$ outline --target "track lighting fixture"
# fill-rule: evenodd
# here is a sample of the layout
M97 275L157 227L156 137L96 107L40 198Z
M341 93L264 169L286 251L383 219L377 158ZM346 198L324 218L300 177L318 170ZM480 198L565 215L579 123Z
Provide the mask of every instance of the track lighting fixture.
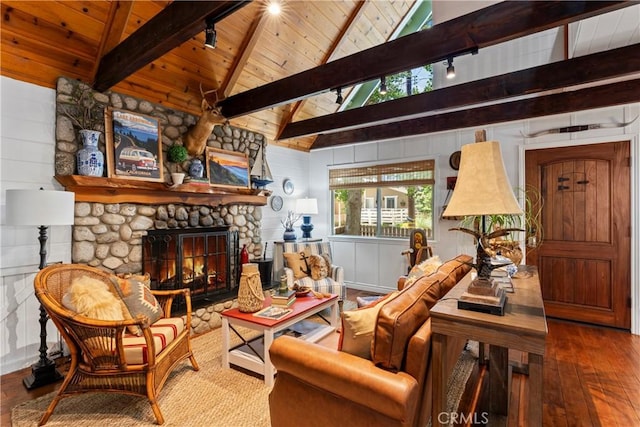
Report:
M216 46L216 42L217 40L215 26L213 19L207 17L206 21L205 38L205 46L214 49Z
M379 95L386 95L387 93L386 78L387 77L383 76L380 79Z
M337 95L336 102L337 104L341 104L343 103L343 99L341 91L341 88L337 88L336 91Z
M453 79L455 76L455 68L453 65L453 57L449 57L447 60L446 77L448 79Z

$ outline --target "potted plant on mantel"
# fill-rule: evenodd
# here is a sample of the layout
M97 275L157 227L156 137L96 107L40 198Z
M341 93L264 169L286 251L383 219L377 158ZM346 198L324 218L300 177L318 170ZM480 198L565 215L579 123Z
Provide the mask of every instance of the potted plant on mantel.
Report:
M167 151L167 156L169 161L177 165L180 164L188 159L188 152L186 148L182 145L174 144ZM181 168L177 166L175 172L171 172L172 181L173 185L177 185L182 184L185 174Z
M84 148L78 149L76 156L78 173L81 175L102 177L104 168L104 155L98 148L98 144L101 132L99 129L104 127L104 108L106 107L96 100L93 90L80 82L74 89L70 98L72 103L64 106L63 112L72 122L75 127L79 128L78 132Z

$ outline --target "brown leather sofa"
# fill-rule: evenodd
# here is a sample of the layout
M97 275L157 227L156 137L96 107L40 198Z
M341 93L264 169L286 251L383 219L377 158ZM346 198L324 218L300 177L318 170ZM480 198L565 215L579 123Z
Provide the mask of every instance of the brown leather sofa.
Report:
M271 425L275 427L322 426L425 426L430 418L432 397L431 340L431 323L428 310L470 271L471 256L461 255L441 265L433 274L422 277L401 290L396 296L383 301L375 325L374 336L371 346L371 360L338 350L333 336L333 347L310 343L287 336L278 337L270 348L270 357L278 372L275 383L269 397ZM446 359L448 371L453 368L465 343L461 341L449 346L451 350Z

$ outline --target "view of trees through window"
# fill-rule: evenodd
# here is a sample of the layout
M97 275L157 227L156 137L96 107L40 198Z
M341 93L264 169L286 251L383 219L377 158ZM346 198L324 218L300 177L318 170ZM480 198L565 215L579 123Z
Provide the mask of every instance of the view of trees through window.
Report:
M358 236L407 238L412 229L417 228L425 229L428 237L433 237L433 183L434 163L431 159L387 165L376 165L358 168L335 169L330 171L330 187L333 192L333 234Z
M334 234L358 236L387 237L408 237L411 229L416 228L426 229L428 237L432 237L433 223L433 186L428 184L423 186L397 186L373 188L350 189L334 190Z

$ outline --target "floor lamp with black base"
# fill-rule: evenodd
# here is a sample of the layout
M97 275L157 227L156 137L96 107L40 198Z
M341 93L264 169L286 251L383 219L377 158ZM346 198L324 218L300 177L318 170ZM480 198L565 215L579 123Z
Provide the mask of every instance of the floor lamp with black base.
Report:
M74 225L74 193L61 191L29 190L7 190L6 202L7 216L7 225L37 225L39 229L40 257L39 270L43 269L46 265L47 252L46 247L48 225ZM39 360L33 364L31 374L23 379L23 383L27 389L31 390L57 381L64 378L57 369L54 361L48 358L47 333L46 326L48 317L44 307L40 304L40 314L39 318L40 330Z

